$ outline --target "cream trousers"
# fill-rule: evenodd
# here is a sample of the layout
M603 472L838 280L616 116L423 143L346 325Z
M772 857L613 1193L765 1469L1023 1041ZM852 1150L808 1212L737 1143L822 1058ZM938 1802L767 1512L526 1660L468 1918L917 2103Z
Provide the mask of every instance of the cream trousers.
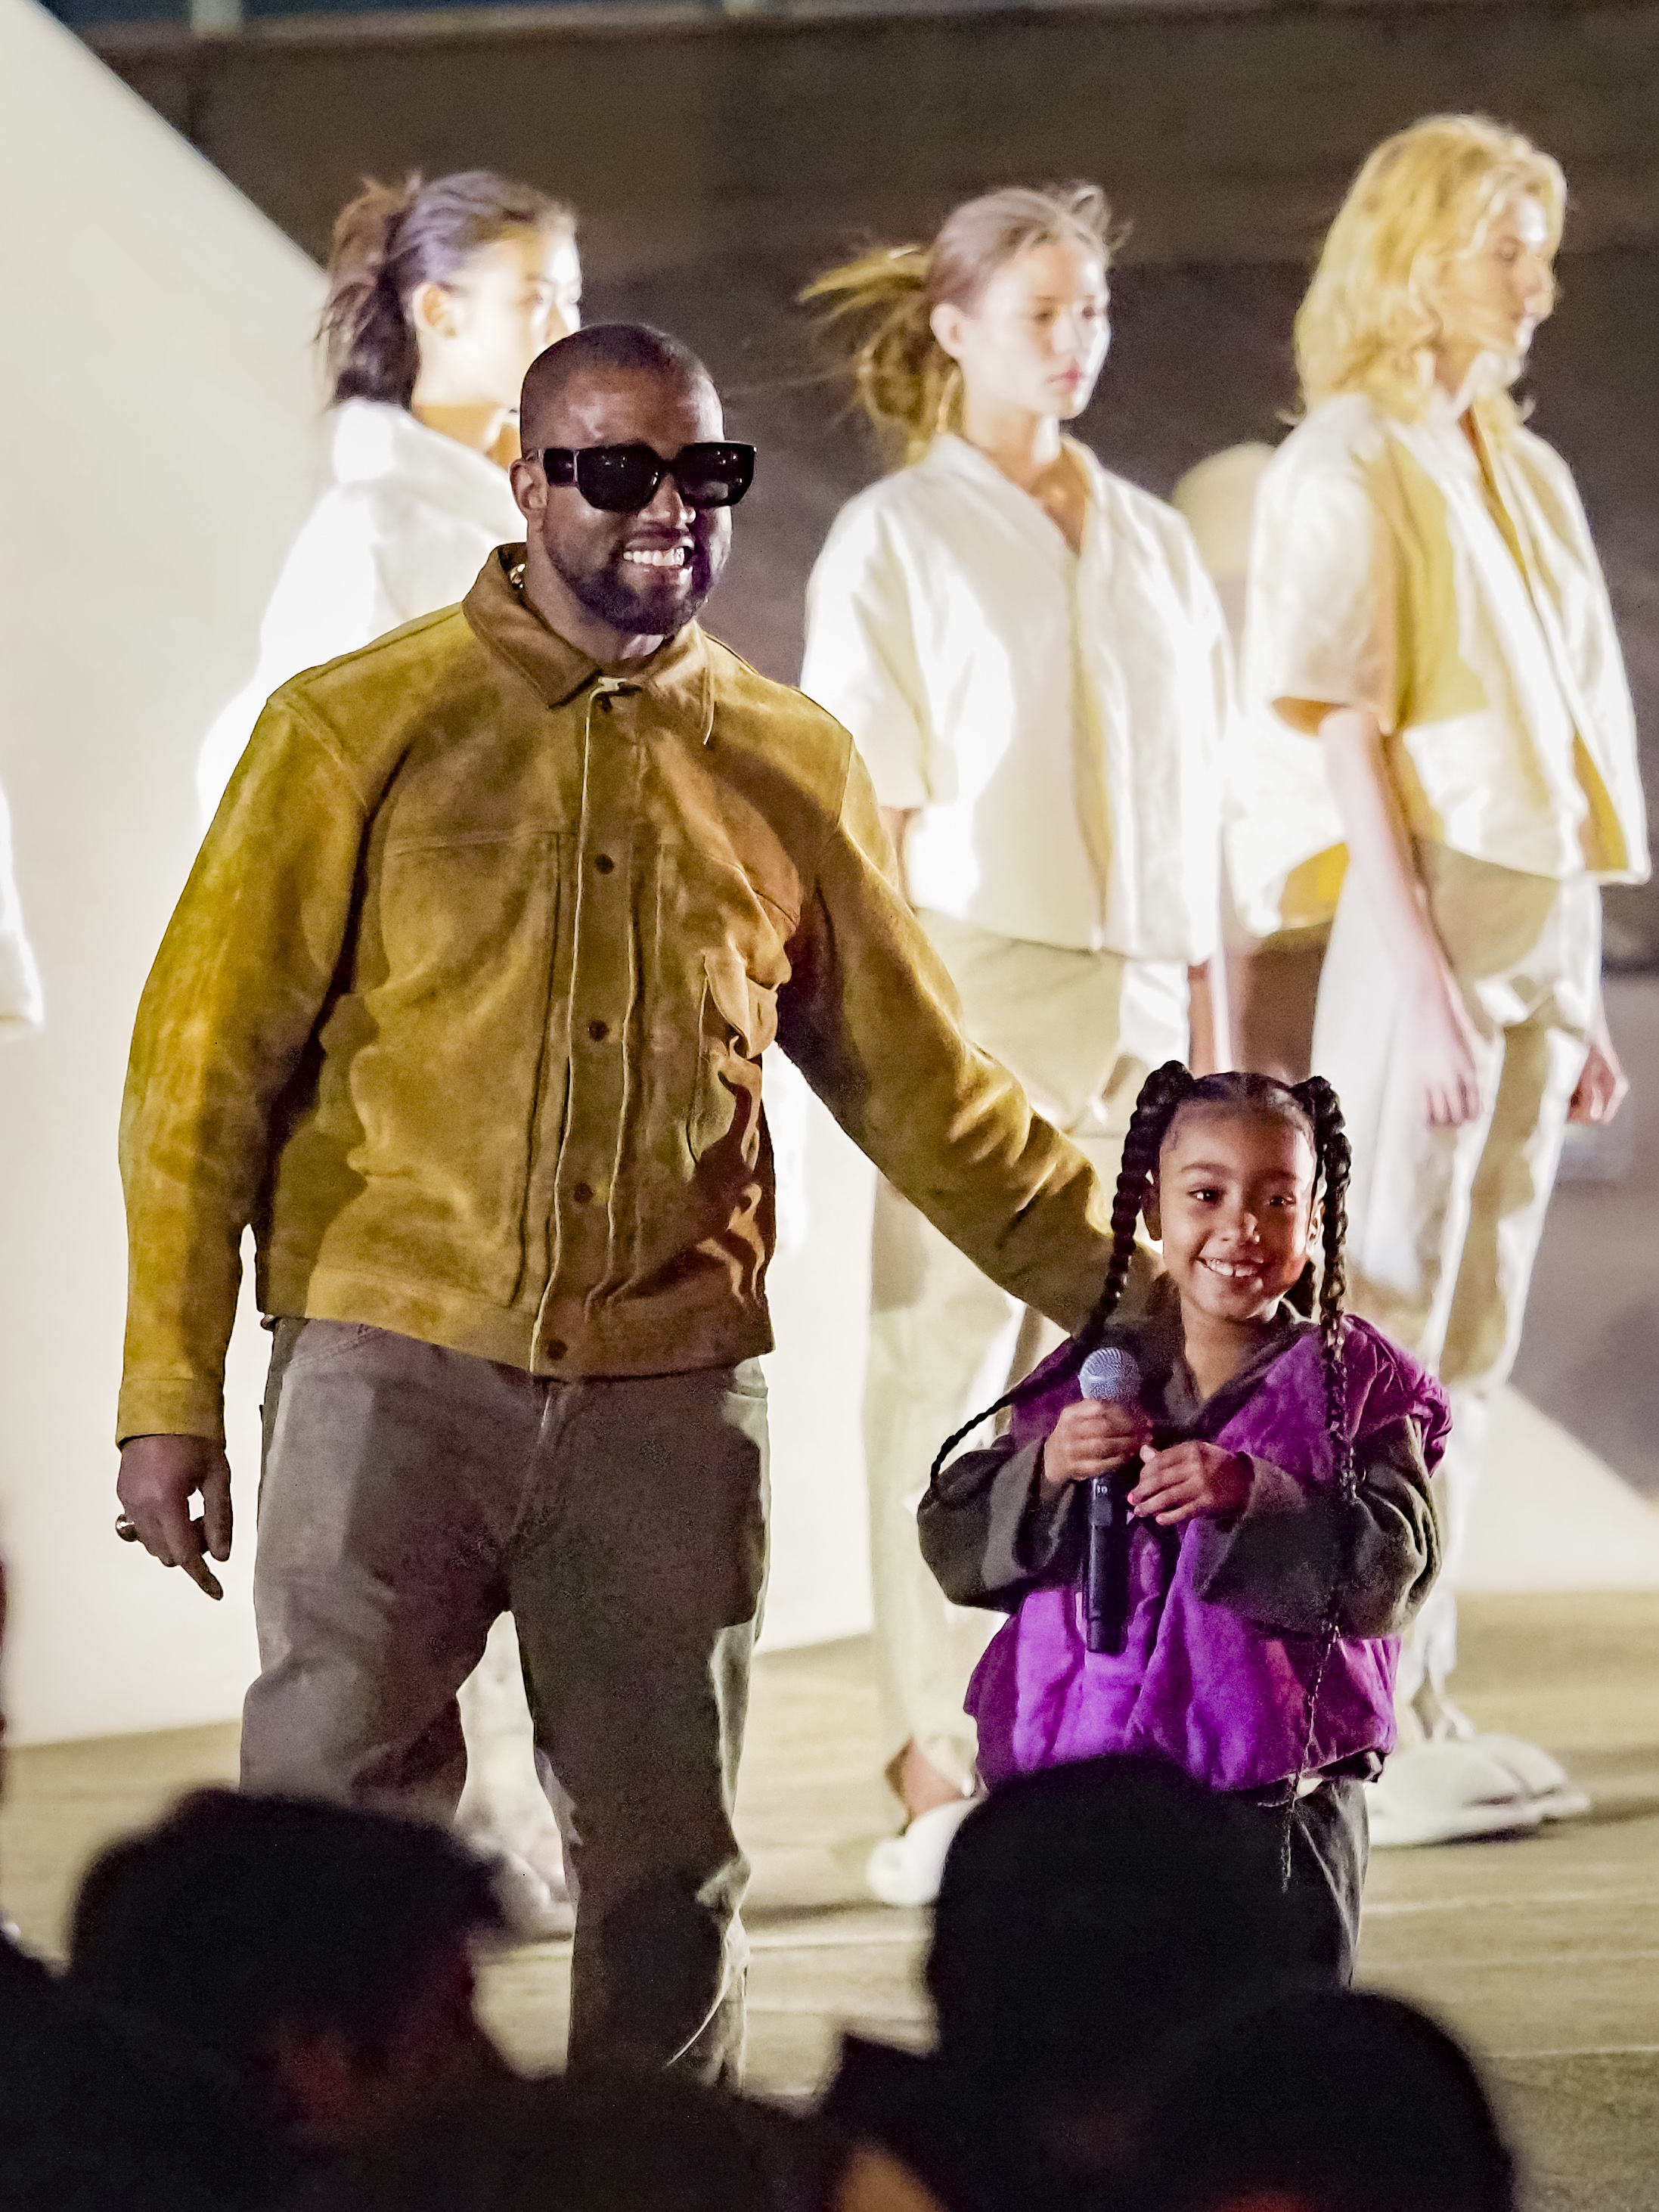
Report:
M939 1444L977 1407L997 1397L1060 1340L1059 1328L995 1286L884 1182L878 1187L873 1232L872 1316L864 1412L875 1635L884 1759L890 1780L905 1747L913 1741L938 1769L966 1791L975 1781L975 1733L962 1706L969 1675L1000 1621L996 1614L957 1607L945 1600L921 1556L915 1516ZM1135 1098L1151 1067L1188 1050L1186 969L1006 939L931 912L918 916L961 993L965 1032L1016 1073L1037 1110L1079 1145L1110 1190Z
M1399 1697L1431 1726L1455 1657L1455 1581L1484 1452L1491 1401L1508 1376L1519 1343L1528 1287L1600 990L1600 889L1586 879L1561 883L1479 862L1432 843L1417 852L1432 920L1480 1038L1480 1115L1459 1128L1430 1127L1421 1111L1410 1006L1399 971L1352 872L1343 890L1319 987L1312 1063L1338 1090L1353 1147L1347 1250L1352 1305L1437 1373L1453 1401L1454 1431L1436 1481L1444 1569L1402 1652Z

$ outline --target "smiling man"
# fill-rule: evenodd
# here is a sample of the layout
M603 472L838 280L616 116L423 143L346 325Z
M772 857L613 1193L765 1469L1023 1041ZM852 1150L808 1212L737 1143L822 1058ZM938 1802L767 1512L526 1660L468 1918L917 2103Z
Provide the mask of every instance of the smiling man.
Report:
M539 1747L578 1891L571 2060L732 2073L741 2058L744 1950L737 1910L748 1875L731 1818L766 1559L765 1275L775 1231L760 1057L775 1036L879 1169L998 1282L1072 1328L1091 1309L1109 1257L1085 1159L1034 1113L1012 1076L962 1039L952 988L899 895L869 782L842 726L706 636L693 618L720 574L754 454L728 441L708 373L674 340L636 326L595 326L549 349L526 380L514 484L527 542L492 554L465 602L287 684L268 704L167 934L139 1013L122 1130L132 1262L118 1490L126 1524L155 1557L210 1589L231 1539L221 1399L244 1225L257 1232L259 1304L273 1325L255 1588L262 1667L244 1715L244 1783L448 1815L464 1778L456 1694L501 1610L516 1618Z

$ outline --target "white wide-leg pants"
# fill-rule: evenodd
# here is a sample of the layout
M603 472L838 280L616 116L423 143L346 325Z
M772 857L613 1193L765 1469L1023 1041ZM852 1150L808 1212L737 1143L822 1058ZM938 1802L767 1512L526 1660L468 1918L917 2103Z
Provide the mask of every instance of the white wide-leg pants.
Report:
M943 1595L920 1554L915 1516L938 1447L973 1411L998 1396L1060 1341L1060 1330L991 1283L914 1208L884 1183L878 1187L873 1233L872 1317L864 1413L875 1633L884 1759L890 1780L908 1742L964 1791L973 1786L976 1748L973 1724L962 1708L969 1679L1000 1619L994 1614L954 1607ZM1037 1110L1080 1146L1110 1191L1135 1099L1151 1067L1187 1054L1187 970L1008 939L926 911L918 916L962 994L966 1032L1017 1074Z
M1398 1697L1431 1728L1457 1650L1455 1585L1484 1453L1492 1399L1508 1376L1519 1343L1528 1288L1600 988L1600 890L1585 878L1563 883L1479 862L1434 843L1418 853L1432 920L1480 1036L1480 1115L1459 1128L1430 1127L1422 1113L1411 1009L1397 967L1352 873L1345 884L1321 976L1312 1063L1337 1088L1354 1151L1346 1255L1352 1307L1437 1371L1452 1400L1454 1430L1435 1485L1442 1523L1443 1572L1402 1650Z

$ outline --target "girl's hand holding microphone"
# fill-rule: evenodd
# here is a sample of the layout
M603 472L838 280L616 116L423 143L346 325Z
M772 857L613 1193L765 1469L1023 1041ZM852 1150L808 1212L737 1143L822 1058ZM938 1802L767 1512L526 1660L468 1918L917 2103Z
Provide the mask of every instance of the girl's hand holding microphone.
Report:
M1184 1442L1161 1452L1152 1449L1152 1425L1145 1413L1133 1403L1084 1400L1066 1407L1043 1447L1041 1481L1050 1497L1068 1483L1091 1479L1138 1455L1143 1462L1141 1474L1129 1495L1130 1510L1137 1516L1165 1526L1177 1525L1200 1514L1226 1515L1241 1510L1248 1500L1251 1479L1248 1462L1241 1455L1206 1442Z
M1064 1486L1097 1476L1143 1453L1152 1444L1152 1424L1144 1411L1133 1401L1084 1399L1066 1407L1044 1444L1042 1459L1043 1488L1051 1495Z

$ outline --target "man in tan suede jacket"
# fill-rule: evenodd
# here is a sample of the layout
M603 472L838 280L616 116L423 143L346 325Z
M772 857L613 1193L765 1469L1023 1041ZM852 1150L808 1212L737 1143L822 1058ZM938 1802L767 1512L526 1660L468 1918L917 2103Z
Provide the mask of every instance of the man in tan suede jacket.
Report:
M221 1398L244 1225L256 1229L260 1308L274 1322L255 1585L262 1668L245 1709L244 1782L448 1815L464 1778L456 1693L503 1608L516 1616L541 1752L578 1891L571 2058L732 2073L742 2048L744 1863L731 1816L766 1557L765 1291L774 1206L759 1060L775 1036L878 1166L991 1276L1070 1328L1092 1304L1109 1246L1086 1162L1032 1112L1013 1079L961 1037L951 985L896 892L872 791L846 732L799 693L760 678L692 620L721 569L753 455L723 441L720 402L702 365L658 332L599 325L551 348L530 372L514 483L528 544L492 555L465 602L283 686L262 716L169 928L140 1008L122 1127L131 1258L118 1496L148 1549L208 1587L231 1541Z

